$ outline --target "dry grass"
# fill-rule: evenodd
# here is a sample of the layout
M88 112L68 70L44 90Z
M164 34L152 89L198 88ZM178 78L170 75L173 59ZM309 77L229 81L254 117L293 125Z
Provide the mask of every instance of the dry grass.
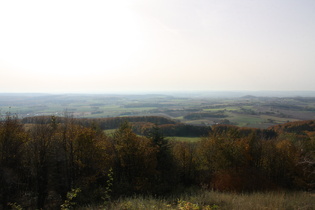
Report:
M223 193L211 191L199 191L194 193L187 193L177 197L160 198L150 197L140 197L122 198L115 201L110 204L107 209L117 210L121 209L132 210L163 209L168 209L172 210L177 209L193 210L202 209L207 210L211 209L234 210L258 210L265 209L276 210L274 209L283 210L310 210L315 209L315 195L307 192L277 192L255 193L246 194L228 193ZM88 206L80 209L103 209L99 206Z

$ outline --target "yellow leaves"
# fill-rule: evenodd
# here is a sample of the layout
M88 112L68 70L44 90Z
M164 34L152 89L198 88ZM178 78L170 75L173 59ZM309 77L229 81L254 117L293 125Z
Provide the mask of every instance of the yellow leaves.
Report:
M183 200L178 200L177 209L182 210L210 210L215 209L219 206L215 205L212 206L208 205L202 205L198 204Z
M276 148L280 150L287 150L291 148L292 147L292 143L286 140L281 140L283 141L279 141L276 145Z
M280 153L288 158L294 158L298 156L296 148L292 142L287 140L282 140L276 143L276 147L279 152Z

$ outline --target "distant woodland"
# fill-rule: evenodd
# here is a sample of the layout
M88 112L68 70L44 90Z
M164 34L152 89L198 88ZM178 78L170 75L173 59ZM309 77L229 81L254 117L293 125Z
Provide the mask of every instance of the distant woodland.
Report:
M300 121L281 124L264 129L240 127L221 124L209 126L186 125L168 118L151 116L141 117L127 117L84 119L78 119L71 116L58 117L54 116L42 116L19 119L13 115L7 114L0 123L0 209L5 209L17 205L24 208L36 209L59 208L69 197L69 192L76 193L77 202L81 205L92 203L106 202L122 196L139 195L145 195L166 196L172 193L192 186L210 190L240 192L264 191L281 189L298 190L315 190L315 120ZM168 136L196 136L200 137L198 141L189 142L170 140ZM104 129L114 129L111 135L105 134Z

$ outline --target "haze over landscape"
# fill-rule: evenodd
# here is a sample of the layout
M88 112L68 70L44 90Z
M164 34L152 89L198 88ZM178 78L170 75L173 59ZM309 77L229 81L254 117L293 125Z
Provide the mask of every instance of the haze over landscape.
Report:
M259 1L241 0L237 1L225 0L170 1L166 0L70 1L32 1L0 1L0 69L1 75L0 92L95 93L103 93L125 91L200 91L270 90L281 91L315 91L315 59L315 0L273 0Z
M75 0L12 0L0 2L0 209L137 209L141 210L154 209L176 210L181 209L314 209L315 198L315 0L95 0L91 1Z

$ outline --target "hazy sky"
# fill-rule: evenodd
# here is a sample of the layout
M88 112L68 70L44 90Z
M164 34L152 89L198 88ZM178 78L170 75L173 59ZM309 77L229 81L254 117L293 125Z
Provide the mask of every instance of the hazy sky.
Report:
M120 91L209 90L315 90L315 0L135 0L87 1L54 0L50 1L16 0L0 1L0 92L103 92Z

